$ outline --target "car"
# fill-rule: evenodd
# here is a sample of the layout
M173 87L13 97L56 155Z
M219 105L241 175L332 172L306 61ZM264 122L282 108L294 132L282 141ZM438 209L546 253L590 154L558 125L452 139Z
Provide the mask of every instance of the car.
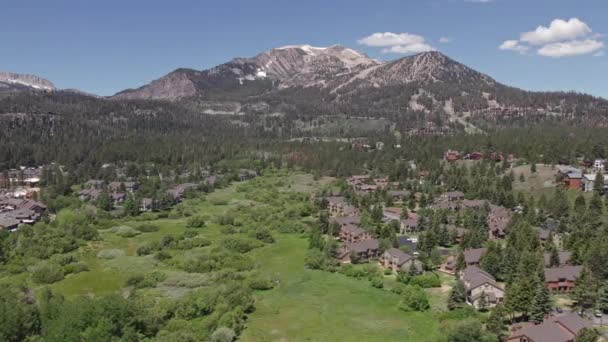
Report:
M563 309L559 307L556 307L555 310L557 313L563 313Z
M597 318L601 318L603 316L603 312L599 310L595 310L594 312L594 316Z

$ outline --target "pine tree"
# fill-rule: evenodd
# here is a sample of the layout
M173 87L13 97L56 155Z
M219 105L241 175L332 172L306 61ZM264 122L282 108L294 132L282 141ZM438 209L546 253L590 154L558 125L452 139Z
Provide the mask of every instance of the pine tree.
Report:
M597 342L600 336L599 332L593 328L582 328L577 334L575 338L575 342Z
M533 300L530 310L530 319L534 322L538 324L543 323L545 315L551 312L552 307L550 294L548 288L544 284L540 284L539 288Z
M598 293L597 301L596 305L598 309L604 312L608 312L608 280L605 280L600 289Z
M463 307L466 301L466 293L464 285L462 281L458 280L450 292L447 305L449 310L453 310L457 308Z
M559 253L556 247L552 244L551 243L550 258L550 267L557 267L561 265L561 259L560 261Z
M486 311L488 307L488 297L484 290L482 292L479 299L479 300L477 304L477 308L481 311Z
M596 174L595 180L593 186L593 191L598 194L603 194L604 188L604 176L602 172L600 171L599 170Z
M463 252L461 251L458 255L456 261L455 267L455 271L457 274L461 271L467 267L465 257Z
M598 298L598 286L596 280L588 269L584 268L580 276L577 278L574 289L572 293L572 297L576 302L577 307L584 309L593 307L595 303Z
M506 337L508 327L505 310L503 304L499 304L491 310L490 314L486 323L486 329L490 332L496 335L500 338Z
M531 166L531 173L536 173L537 171L536 163L532 163Z

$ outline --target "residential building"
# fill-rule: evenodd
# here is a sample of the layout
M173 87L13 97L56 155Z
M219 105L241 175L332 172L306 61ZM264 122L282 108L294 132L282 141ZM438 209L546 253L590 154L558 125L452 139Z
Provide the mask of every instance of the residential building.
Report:
M573 266L567 265L561 267L545 268L545 280L546 284L550 291L555 292L570 292L574 289L576 280L580 275L582 271L583 266Z
M368 232L360 227L352 224L348 224L340 227L339 236L339 240L348 243L353 243L362 241L372 239L372 235Z
M466 266L478 266L483 255L487 252L487 248L478 248L476 249L466 249L463 253L465 260ZM454 272L456 265L458 255L453 254L448 257L446 262L444 265L444 269L449 272Z
M601 172L605 171L606 164L606 160L604 159L595 159L594 162L593 166L593 170L596 172Z
M560 267L563 266L570 265L571 261L572 253L568 251L561 251L557 253L559 260L559 265L555 265ZM550 267L551 265L551 254L550 252L546 252L543 254L545 267Z
M461 272L460 277L465 287L466 293L466 299L469 304L479 308L482 301L485 300L485 305L492 307L503 301L505 294L504 289L498 285L494 277L476 266L469 266Z
M404 252L398 249L394 248L390 248L381 255L380 261L380 265L385 268L392 270L394 272L408 272L413 264L417 270L422 268L420 264L413 255Z
M585 174L582 179L583 186L583 190L586 192L592 192L594 189L594 185L596 177L596 174ZM602 175L604 178L604 190L605 192L607 188L608 190L608 180L607 175Z
M379 241L375 239L369 239L358 242L352 243L346 243L340 246L338 253L338 258L341 262L346 263L352 263L351 257L353 254L357 256L360 261L367 261L380 255Z
M576 336L582 329L592 327L591 322L579 316L577 313L572 312L561 316L546 318L544 322L537 325L531 324L525 327L514 329L511 334L506 340L508 342L574 342Z

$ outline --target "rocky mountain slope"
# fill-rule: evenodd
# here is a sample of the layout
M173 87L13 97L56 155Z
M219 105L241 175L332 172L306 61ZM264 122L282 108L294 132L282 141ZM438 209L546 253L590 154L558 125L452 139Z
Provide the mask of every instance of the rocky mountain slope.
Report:
M337 115L395 118L404 120L415 118L414 126L434 121L436 126L454 123L475 130L473 123L480 122L494 125L534 121L586 121L603 125L608 119L608 104L606 100L580 94L557 92L529 92L507 86L436 51L427 52L387 62L379 62L351 49L339 45L323 48L306 45L296 45L278 48L263 52L252 58L239 58L207 70L179 69L138 89L126 90L115 95L112 99L146 99L177 100L205 113L294 115L315 117Z
M0 72L0 90L17 90L30 88L31 89L51 91L56 90L56 89L52 82L43 78L37 76L25 74L21 74L6 72Z

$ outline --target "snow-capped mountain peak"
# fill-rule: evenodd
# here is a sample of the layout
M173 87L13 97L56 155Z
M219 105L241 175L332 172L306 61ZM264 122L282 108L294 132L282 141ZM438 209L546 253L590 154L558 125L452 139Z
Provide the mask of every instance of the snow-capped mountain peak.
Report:
M22 86L39 90L43 90L52 91L56 89L52 82L40 77L34 75L22 74L6 72L0 72L0 82L2 83Z

